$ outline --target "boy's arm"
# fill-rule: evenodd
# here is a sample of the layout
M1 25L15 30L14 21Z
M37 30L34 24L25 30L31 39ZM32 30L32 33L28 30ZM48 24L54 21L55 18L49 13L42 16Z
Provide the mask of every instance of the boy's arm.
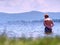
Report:
M51 19L51 25L53 28L54 24L53 21Z
M44 26L48 26L46 24L46 21L44 21Z

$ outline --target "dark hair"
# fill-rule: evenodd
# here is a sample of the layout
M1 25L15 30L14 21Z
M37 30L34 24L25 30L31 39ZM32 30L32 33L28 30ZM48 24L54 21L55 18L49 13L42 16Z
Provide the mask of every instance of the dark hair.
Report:
M49 17L48 14L44 14L46 15L43 17L48 18Z

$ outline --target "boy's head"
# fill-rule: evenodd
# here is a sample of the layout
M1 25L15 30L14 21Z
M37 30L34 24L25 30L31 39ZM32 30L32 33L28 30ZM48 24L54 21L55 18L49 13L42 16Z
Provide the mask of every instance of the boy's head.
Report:
M49 17L48 14L45 14L44 17L47 18Z

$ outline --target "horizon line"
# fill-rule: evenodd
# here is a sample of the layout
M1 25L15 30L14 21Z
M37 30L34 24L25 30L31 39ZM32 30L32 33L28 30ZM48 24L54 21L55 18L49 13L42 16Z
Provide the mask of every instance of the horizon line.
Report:
M60 12L51 12L53 11L48 12L36 11L32 11L20 12L1 12L0 10L0 13L4 13L11 14L23 13L33 12L37 12L48 13L60 13Z

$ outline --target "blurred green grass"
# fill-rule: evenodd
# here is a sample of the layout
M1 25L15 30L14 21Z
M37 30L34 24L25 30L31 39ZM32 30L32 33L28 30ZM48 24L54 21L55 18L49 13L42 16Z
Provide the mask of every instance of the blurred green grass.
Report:
M8 35L3 34L1 35L0 36L0 45L60 45L60 36L50 37L37 38L35 38L35 39L31 37L29 38L24 37L16 38L10 38L6 36Z

